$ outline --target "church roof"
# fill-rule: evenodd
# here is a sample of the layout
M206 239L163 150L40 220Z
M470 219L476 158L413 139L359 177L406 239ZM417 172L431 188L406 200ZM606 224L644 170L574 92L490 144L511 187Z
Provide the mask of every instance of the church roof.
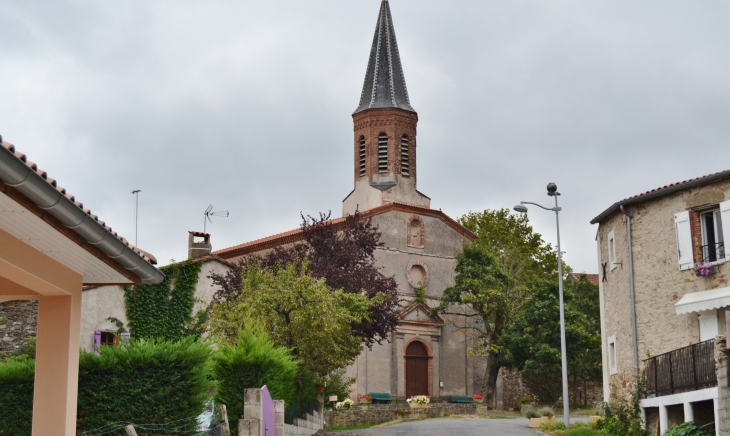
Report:
M212 254L224 259L232 259L241 256L255 253L280 246L299 242L304 240L303 232L300 228L235 246L216 251ZM360 212L361 217L365 219L391 211L396 211L414 213L425 216L437 217L454 230L472 242L477 239L477 235L470 231L441 211L397 202L389 202L380 206ZM337 218L330 221L336 227L345 225L345 218Z
M410 104L398 48L388 0L383 0L381 6L372 46L359 106L354 113L358 113L368 109L379 108L398 108L415 112Z

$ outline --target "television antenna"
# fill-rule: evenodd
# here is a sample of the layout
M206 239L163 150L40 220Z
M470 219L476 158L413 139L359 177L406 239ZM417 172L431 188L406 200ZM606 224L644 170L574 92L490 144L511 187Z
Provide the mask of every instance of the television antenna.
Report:
M222 217L229 217L229 212L227 211L213 211L213 206L212 204L205 210L204 215L204 233L207 233L206 228L208 220L212 223L211 216Z

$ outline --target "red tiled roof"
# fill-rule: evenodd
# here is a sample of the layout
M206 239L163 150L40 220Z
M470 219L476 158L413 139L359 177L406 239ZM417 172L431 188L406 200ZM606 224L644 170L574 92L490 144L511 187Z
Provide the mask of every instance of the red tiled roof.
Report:
M653 189L644 192L627 198L617 202L593 219L590 224L598 223L616 211L620 209L621 206L645 201L678 191L691 188L697 186L711 183L723 179L730 178L730 170L727 170L666 185Z
M599 275L597 274L574 273L569 273L569 277L577 281L580 280L581 275L585 275L588 281L595 285L599 285Z
M12 153L24 163L29 168L44 179L50 185L62 194L73 203L106 229L110 233L122 242L146 261L152 264L156 264L156 259L148 253L131 244L123 237L116 232L96 215L92 214L88 208L84 208L84 204L76 200L74 196L67 192L66 189L58 185L56 180L48 176L47 172L39 168L36 163L28 160L26 155L16 150L14 145L5 141L1 141L2 146Z
M228 259L288 244L299 242L303 240L303 233L301 229L296 229L228 248L216 251L213 253L224 259ZM439 218L459 233L472 241L476 239L477 235L464 227L441 211L397 202L389 202L380 206L364 211L360 212L361 218L365 219L391 211L398 211L417 214ZM345 223L345 218L337 218L330 221L337 227L341 226Z

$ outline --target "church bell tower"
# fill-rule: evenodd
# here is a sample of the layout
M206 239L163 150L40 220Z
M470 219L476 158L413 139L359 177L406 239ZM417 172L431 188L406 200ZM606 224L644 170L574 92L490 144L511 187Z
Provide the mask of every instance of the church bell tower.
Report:
M417 167L416 162L416 131L418 116L410 103L397 45L393 23L388 0L382 0L359 106L353 114L354 128L354 189L343 202L343 215L352 214L357 210L362 211L376 207L388 202L397 202L424 207L430 207L430 199L416 190Z

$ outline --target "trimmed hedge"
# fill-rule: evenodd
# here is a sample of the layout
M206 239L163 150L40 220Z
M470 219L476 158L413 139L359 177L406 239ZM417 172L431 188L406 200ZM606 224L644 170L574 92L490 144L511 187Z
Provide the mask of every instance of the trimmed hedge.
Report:
M203 411L212 382L208 376L208 360L211 354L209 347L191 338L186 338L176 342L156 340L132 340L128 346L102 347L100 356L82 350L79 367L79 394L77 414L77 432L86 431L119 421L132 422L136 424L159 424L196 416Z
M25 436L31 436L34 378L35 361L26 357L13 359L0 363L0 435Z
M238 434L238 420L241 416L244 408L244 394L246 388L259 388L266 385L274 399L283 399L289 405L296 390L296 380L298 373L298 363L292 358L287 349L275 346L271 340L262 332L249 331L240 333L236 346L224 346L212 357L212 371L214 379L218 382L215 399L216 403L226 405L232 434Z
M177 342L133 340L127 345L111 347L102 346L100 355L81 351L79 366L79 382L77 418L77 432L88 431L116 422L129 422L137 424L159 424L197 416L204 410L212 383L208 364L211 352L209 347L190 337ZM0 435L25 436L31 433L34 374L34 361L30 359L11 359L0 364ZM126 434L122 429L120 435Z

